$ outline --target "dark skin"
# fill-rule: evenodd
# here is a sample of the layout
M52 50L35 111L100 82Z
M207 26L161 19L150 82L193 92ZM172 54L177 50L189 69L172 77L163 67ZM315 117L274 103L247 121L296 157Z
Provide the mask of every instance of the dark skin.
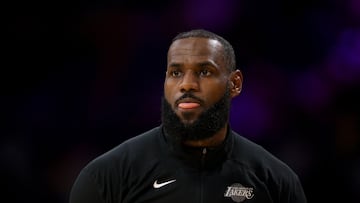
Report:
M223 56L224 52L222 44L216 40L206 38L192 37L177 40L172 43L168 52L168 62L166 76L164 84L164 96L171 105L176 114L178 115L182 122L190 124L197 120L200 114L216 103L225 93L227 87L230 88L230 97L233 98L240 94L242 86L243 77L240 70L231 71L227 68ZM186 141L185 145L196 147L207 147L216 146L222 143L226 136L227 124L222 128L213 136L207 139L192 141ZM191 93L201 100L190 98L177 100L186 92Z

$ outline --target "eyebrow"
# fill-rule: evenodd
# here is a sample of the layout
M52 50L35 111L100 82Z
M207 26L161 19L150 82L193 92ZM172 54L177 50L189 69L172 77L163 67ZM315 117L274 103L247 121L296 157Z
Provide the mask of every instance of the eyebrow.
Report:
M197 64L198 66L202 67L207 66L211 66L217 68L218 68L218 65L215 63L211 61L203 61L205 62L201 62Z
M181 63L179 63L173 62L169 64L168 67L180 68L182 66Z
M211 61L204 61L202 62L196 63L197 66L202 67L207 66L211 66L217 68L218 68L218 65L215 63ZM168 67L179 68L183 65L183 63L173 62L171 62L168 66Z

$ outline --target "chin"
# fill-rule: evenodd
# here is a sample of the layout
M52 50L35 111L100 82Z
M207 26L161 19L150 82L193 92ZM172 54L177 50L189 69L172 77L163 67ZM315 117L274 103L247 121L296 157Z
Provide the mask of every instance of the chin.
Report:
M196 121L196 119L191 119L193 120L187 119L181 119L181 122L185 125L187 126L190 125L194 124Z
M198 119L198 115L195 114L197 113L190 112L192 113L188 112L184 112L180 113L180 115L178 115L182 122L186 125L195 123Z

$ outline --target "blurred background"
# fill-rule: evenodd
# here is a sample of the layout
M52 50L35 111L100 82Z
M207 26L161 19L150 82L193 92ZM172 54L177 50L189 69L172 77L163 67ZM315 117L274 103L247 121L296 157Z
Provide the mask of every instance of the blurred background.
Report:
M144 0L64 1L36 1L7 1L2 4L2 31L1 46L2 50L0 112L0 146L1 202L42 202L65 203L72 184L82 167L92 159L114 147L125 140L160 124L160 99L163 93L163 80L165 75L167 50L172 38L180 32L196 28L205 28L222 36L233 44L237 57L237 66L243 71L244 81L242 94L232 102L231 125L241 135L260 144L291 166L301 179L309 202L358 202L360 197L360 107L360 0L177 0L148 1Z

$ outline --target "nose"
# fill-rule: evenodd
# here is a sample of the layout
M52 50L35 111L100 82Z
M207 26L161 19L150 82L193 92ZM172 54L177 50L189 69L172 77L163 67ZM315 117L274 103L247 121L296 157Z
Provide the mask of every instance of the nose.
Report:
M198 77L190 71L189 71L185 73L183 77L180 85L179 86L181 92L186 92L197 91L199 90Z

